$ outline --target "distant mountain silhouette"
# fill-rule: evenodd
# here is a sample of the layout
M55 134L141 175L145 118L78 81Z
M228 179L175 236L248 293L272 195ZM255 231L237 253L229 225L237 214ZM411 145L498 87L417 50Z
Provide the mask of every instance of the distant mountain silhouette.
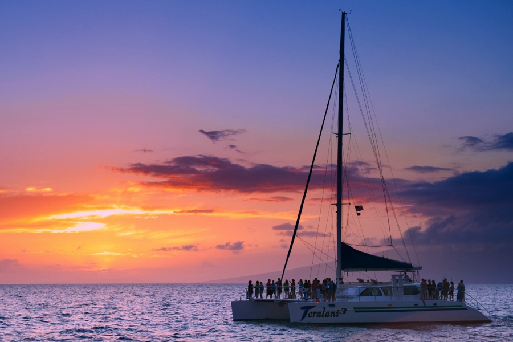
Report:
M327 264L318 264L286 270L284 278L290 280L295 279L297 283L298 279L315 279L313 278L323 279L329 277L333 279L335 278L335 262L331 262ZM246 283L250 280L252 280L254 284L256 280L266 282L267 279L276 280L281 276L282 270L263 273L255 274L232 278L220 279L208 281L204 283Z

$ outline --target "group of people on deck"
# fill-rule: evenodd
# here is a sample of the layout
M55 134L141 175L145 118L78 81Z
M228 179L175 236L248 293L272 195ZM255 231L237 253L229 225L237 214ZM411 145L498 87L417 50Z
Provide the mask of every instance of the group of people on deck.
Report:
M249 281L247 291L247 299L252 298L258 298L263 299L264 288L266 292L265 298L272 298L270 299L281 298L295 299L297 298L306 300L310 299L328 301L335 301L336 285L334 281L330 278L326 278L322 282L316 278L312 280L304 280L300 279L296 284L295 278L289 282L287 278L284 283L279 277L276 283L274 280L268 279L266 284L257 280L255 284L253 285L251 280Z
M453 281L449 282L445 279L437 284L434 280L430 280L422 279L420 284L421 296L421 300L437 300L437 299L454 301L454 293L455 287ZM465 302L465 286L462 279L458 284L456 289L457 291L457 301L461 302Z

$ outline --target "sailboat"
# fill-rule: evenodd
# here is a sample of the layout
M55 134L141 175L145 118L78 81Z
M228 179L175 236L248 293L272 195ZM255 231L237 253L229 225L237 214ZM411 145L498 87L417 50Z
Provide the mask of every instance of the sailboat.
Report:
M345 30L347 13L342 12L340 47L340 56L338 72L339 87L337 149L336 204L336 293L334 301L327 301L296 299L256 299L238 300L231 303L234 320L267 319L278 319L289 320L293 323L361 324L378 323L435 322L456 323L479 323L490 322L490 319L475 308L462 301L430 300L421 297L420 284L412 282L406 276L407 272L418 272L421 268L410 263L377 256L357 250L342 240L343 174L342 151L344 132L343 118L344 60ZM343 272L360 272L364 271L395 271L390 282L382 283L375 281L371 283L344 283ZM309 176L292 239L283 271L282 278L292 249L308 187Z

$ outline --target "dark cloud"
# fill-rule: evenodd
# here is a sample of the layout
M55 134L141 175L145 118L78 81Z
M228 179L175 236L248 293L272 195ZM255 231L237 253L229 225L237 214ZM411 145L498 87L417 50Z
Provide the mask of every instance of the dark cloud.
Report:
M157 164L134 163L125 168L110 168L114 171L166 179L162 181L151 181L139 183L142 185L201 191L232 191L243 193L300 192L304 190L310 166L292 167L281 167L265 164L258 164L248 167L231 162L229 159L212 156L199 155L179 157ZM367 163L351 163L345 167L345 177L350 183L353 198L369 196L369 188L379 189L383 188L380 178L364 176L363 175L370 172ZM330 172L335 172L336 168L334 165L319 165L314 167L310 183L309 190L321 189L330 187ZM410 181L396 179L395 183L400 187L410 184Z
M230 144L226 146L228 147L227 148L231 149L239 153L244 154L244 152L238 149L237 145Z
M408 241L410 235L416 244L423 245L458 245L509 244L513 243L513 162L503 167L482 172L478 171L463 173L445 180L433 183L421 183L413 185L408 189L401 192L402 200L411 205L409 210L414 213L421 214L429 218L423 230L419 227L412 227L404 234Z
M247 132L245 129L239 129L235 130L231 129L227 129L218 131L205 131L201 129L198 131L203 134L213 142L218 142L218 141L230 139L230 137L241 134Z
M505 166L498 169L493 169L482 172L478 171L462 173L460 174L435 183L416 183L411 185L401 192L401 197L414 205L413 210L425 213L429 209L430 216L436 216L436 213L451 213L454 209L461 210L480 210L513 205L513 163L510 163Z
M315 231L314 231L312 226L307 226L308 230L304 229L303 225L299 225L297 235L301 237L327 237L331 236L331 233L327 233L327 234ZM274 226L273 225L272 230L278 231L277 235L292 236L295 226L288 222L280 225Z
M430 166L419 166L415 165L404 169L420 173L434 173L442 171L450 171L454 170L450 168L445 168Z
M500 150L513 151L513 132L510 132L503 135L495 135L492 139L487 141L477 137L471 136L467 136L459 137L458 139L463 142L462 149L470 149L481 152L483 151Z
M150 149L143 148L141 149L135 150L132 152L136 152L151 153L155 151L151 149Z
M275 197L265 198L250 198L249 200L264 202L282 202L293 201L293 198L282 196L273 196Z
M493 148L493 149L506 150L512 150L513 152L513 132L512 132L502 135L497 135L494 141Z
M215 247L216 249L225 250L229 250L235 252L233 253L238 253L244 249L244 242L242 241L238 241L233 243L229 242L228 242L223 245L218 245Z
M196 245L183 245L179 247L163 247L156 249L151 249L154 251L181 251L179 250L186 251L198 251L198 246Z
M331 233L325 233L314 231L302 231L297 233L297 235L300 237L330 237L331 235Z
M273 225L272 230L285 231L293 231L295 227L295 225L291 225L293 224L287 222L283 224L274 226ZM305 228L301 225L299 225L297 230L301 230Z
M484 143L485 142L481 139L476 137L470 136L462 136L464 137L459 137L458 139L463 142L463 148L479 149L481 145L482 147Z
M160 164L151 164L135 163L126 168L113 168L114 171L144 175L166 179L165 181L147 182L142 183L143 185L204 191L234 191L242 193L294 192L304 190L308 173L308 169L289 167L278 167L266 164L259 164L249 167L233 163L229 159L210 156L198 155L200 156L190 156L178 157ZM324 171L320 169L313 173L310 189L322 188L325 184L323 183Z

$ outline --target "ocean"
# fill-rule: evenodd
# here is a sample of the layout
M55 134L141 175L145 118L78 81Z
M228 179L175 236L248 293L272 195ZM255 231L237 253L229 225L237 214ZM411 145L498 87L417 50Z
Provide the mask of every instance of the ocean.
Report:
M513 341L513 285L467 285L467 293L478 300L490 313L484 312L492 319L492 323L471 325L465 324L409 324L389 326L379 325L346 326L334 325L302 325L285 322L258 321L244 322L232 320L230 302L243 296L245 287L240 284L87 284L83 285L0 285L0 341L304 341L465 341Z

